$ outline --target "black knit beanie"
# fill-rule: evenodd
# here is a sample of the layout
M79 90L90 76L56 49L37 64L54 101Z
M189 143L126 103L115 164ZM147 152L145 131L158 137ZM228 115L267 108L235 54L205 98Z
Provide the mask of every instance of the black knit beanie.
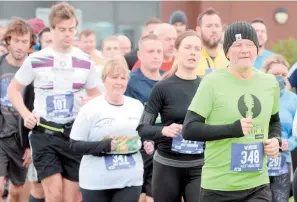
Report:
M247 22L235 22L230 25L225 32L224 37L223 49L226 56L227 54L229 49L235 41L243 39L247 39L253 41L255 45L257 48L257 54L258 52L259 44L257 35L255 29Z
M187 27L187 19L186 14L182 11L178 10L176 11L175 11L171 14L169 22L169 24L173 25L174 24L179 22L185 24Z

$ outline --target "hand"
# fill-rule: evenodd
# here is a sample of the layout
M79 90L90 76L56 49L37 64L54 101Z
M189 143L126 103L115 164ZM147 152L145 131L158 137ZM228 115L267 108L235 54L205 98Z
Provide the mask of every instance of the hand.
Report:
M30 148L26 148L22 159L24 160L23 165L23 167L28 168L32 161L31 158L31 152Z
M178 136L181 133L182 129L182 125L173 123L174 124L172 124L169 126L165 126L162 130L162 135L168 137L174 138Z
M148 155L154 154L153 153L155 149L154 144L152 141L151 141L144 141L143 145L144 147L144 149Z
M31 113L29 113L24 119L24 126L28 128L29 129L33 129L37 123L38 124L40 121L40 117L38 115Z
M282 139L282 145L281 150L284 151L288 150L289 149L288 140L286 139Z
M249 132L252 128L253 127L252 122L252 118L250 117L246 118L243 118L240 120L243 133L245 136L248 135Z
M111 142L111 151L115 150L117 142L117 140L113 139Z
M270 138L272 139L268 139L264 141L264 151L267 156L270 157L274 158L275 157L279 154L279 143L278 139L274 138Z

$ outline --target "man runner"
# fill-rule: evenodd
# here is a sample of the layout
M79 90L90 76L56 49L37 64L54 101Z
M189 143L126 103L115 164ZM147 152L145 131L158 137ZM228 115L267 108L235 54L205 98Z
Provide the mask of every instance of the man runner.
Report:
M90 57L78 49L72 46L75 37L78 21L74 12L74 8L67 3L63 2L53 6L49 15L49 22L53 35L53 45L30 55L25 61L9 86L8 95L13 105L24 119L24 124L27 128L32 129L32 134L30 140L32 151L33 163L36 168L38 177L42 184L45 194L45 200L48 202L71 202L76 201L78 194L78 173L81 157L80 155L76 155L69 147L69 136L72 124L76 116L81 105L80 96L84 94L83 88L89 96L94 96L99 95L98 82L98 75L97 75ZM35 98L34 101L34 109L31 113L25 106L21 94L22 89L32 82L34 83Z
M279 116L280 94L280 89L277 81L274 76L256 70L253 65L258 53L259 44L256 32L248 22L236 22L229 26L225 32L224 49L225 55L230 61L230 66L216 71L208 75L203 79L189 108L183 127L183 136L185 140L202 141L206 141L205 156L205 163L202 170L201 191L201 202L271 202L272 198L269 182L267 163L267 156L272 157L278 155L281 144L281 128Z

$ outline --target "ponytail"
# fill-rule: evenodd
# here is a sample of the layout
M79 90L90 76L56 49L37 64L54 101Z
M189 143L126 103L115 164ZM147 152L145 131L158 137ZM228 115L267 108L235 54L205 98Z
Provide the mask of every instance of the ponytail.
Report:
M170 70L168 72L164 73L164 76L163 74L162 79L166 79L170 77L176 73L178 69L178 64L176 64L178 63L174 64Z

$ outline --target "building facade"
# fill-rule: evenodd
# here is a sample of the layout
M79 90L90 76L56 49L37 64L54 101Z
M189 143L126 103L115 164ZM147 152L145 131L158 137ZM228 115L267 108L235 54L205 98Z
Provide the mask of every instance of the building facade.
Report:
M161 20L168 21L170 15L174 10L179 9L184 11L187 15L189 23L189 28L194 30L197 25L197 18L199 14L209 7L211 7L218 11L224 24L229 24L236 21L250 21L256 18L263 18L267 26L268 32L268 40L267 46L270 47L274 43L280 40L284 40L290 37L297 37L297 31L295 23L295 19L297 19L297 2L291 1L215 1L176 1L172 2L168 1L163 1L160 6L161 12ZM279 24L275 19L275 13L278 8L283 8L287 9L288 13L288 21L284 24Z
M160 17L164 22L168 22L170 14L175 10L183 10L187 15L190 29L195 29L196 25L197 17L202 11L211 6L218 11L224 24L229 24L235 21L250 21L255 18L260 18L264 19L268 27L269 39L268 47L273 42L283 39L296 36L297 32L294 21L297 17L297 2L275 1L268 2L242 1L225 1L227 2L218 1L214 2L210 1L109 1L68 1L75 7L80 18L80 30L88 28L92 29L96 32L98 45L99 46L102 39L113 34L118 33L126 34L132 41L134 48L139 39L143 28L143 23L150 17ZM17 16L26 19L38 17L42 18L47 24L47 13L49 9L57 1L0 1L0 20L6 23L10 20L12 16ZM282 25L277 23L274 17L276 8L287 8L289 17L287 23Z

